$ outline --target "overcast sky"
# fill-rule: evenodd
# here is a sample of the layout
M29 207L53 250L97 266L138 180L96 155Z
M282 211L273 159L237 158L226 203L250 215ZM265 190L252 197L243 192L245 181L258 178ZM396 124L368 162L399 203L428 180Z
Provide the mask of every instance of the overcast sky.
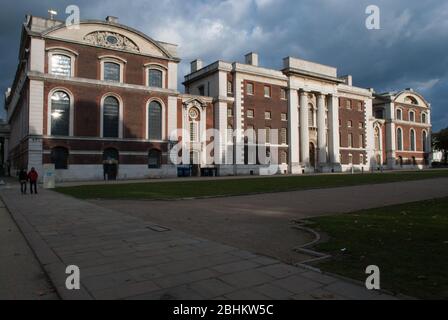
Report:
M242 61L245 53L252 51L260 53L260 65L268 67L281 68L283 57L292 56L306 59L337 67L339 75L353 74L355 86L372 87L378 92L399 90L411 87L423 94L432 105L432 118L435 131L448 126L448 107L445 102L448 92L448 0L386 0L382 1L346 0L129 0L94 1L90 0L52 1L7 0L2 2L0 37L0 89L3 93L12 83L16 68L21 26L26 14L48 16L47 10L52 7L59 12L58 19L66 19L65 8L72 3L80 7L82 19L102 19L109 14L119 17L121 23L136 28L157 40L179 44L179 55L183 59L179 73L182 77L189 69L189 63L192 59L201 58L207 63L220 59L232 61ZM377 5L381 11L381 30L368 30L365 26L366 15L365 10L368 5Z

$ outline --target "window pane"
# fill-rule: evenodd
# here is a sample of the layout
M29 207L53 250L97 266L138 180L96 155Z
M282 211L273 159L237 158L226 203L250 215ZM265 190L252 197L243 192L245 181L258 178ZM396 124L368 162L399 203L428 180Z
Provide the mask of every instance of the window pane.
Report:
M108 97L104 100L103 111L103 136L111 138L119 138L119 102L116 98L112 97Z
M69 136L70 111L70 98L66 93L58 91L53 94L51 100L51 135L65 136Z
M52 74L60 76L67 76L67 77L71 76L71 58L67 56L63 55L52 55L51 60L51 74Z
M148 134L149 140L161 140L162 138L162 109L161 105L157 102L154 101L150 103L148 113Z
M60 147L57 147L51 150L51 162L55 165L55 169L57 170L61 170L69 168L68 167L68 150L64 148Z
M149 75L149 86L152 87L162 88L163 86L163 85L162 81L163 75L162 71L154 69L150 69L148 73Z
M104 80L109 81L120 81L120 65L115 63L107 62L105 63L104 64Z

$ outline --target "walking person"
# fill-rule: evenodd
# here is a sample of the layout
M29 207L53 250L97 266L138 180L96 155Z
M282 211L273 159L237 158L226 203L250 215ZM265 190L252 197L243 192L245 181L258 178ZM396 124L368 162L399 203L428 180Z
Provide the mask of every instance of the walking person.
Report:
M26 194L27 188L27 184L28 176L25 170L23 169L21 169L19 173L19 179L21 187L21 192L22 194Z
M32 195L33 193L33 185L34 187L34 193L37 194L37 188L38 174L34 167L33 167L29 173L28 174L28 179L30 182L30 191Z

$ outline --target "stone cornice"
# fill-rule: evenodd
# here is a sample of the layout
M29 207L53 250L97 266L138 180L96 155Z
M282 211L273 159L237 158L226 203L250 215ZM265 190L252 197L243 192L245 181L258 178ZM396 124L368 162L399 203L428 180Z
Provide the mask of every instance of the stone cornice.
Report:
M154 92L167 94L173 96L179 96L179 92L174 90L157 88L153 87L149 87L142 85L137 85L105 81L90 79L74 77L61 77L48 74L44 74L37 72L28 72L28 77L33 80L53 81L61 83L76 84L84 84L102 86L113 87L121 89L135 90L147 92Z

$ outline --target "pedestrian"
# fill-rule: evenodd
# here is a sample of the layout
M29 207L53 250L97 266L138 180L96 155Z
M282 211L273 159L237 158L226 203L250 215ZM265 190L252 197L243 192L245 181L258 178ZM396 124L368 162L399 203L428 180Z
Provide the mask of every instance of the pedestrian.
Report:
M28 175L24 169L21 169L19 173L19 179L21 187L21 192L22 194L26 194L27 186Z
M38 174L34 167L33 167L29 173L28 174L28 179L30 183L30 191L32 195L33 193L33 185L34 187L34 193L37 194L37 188Z

